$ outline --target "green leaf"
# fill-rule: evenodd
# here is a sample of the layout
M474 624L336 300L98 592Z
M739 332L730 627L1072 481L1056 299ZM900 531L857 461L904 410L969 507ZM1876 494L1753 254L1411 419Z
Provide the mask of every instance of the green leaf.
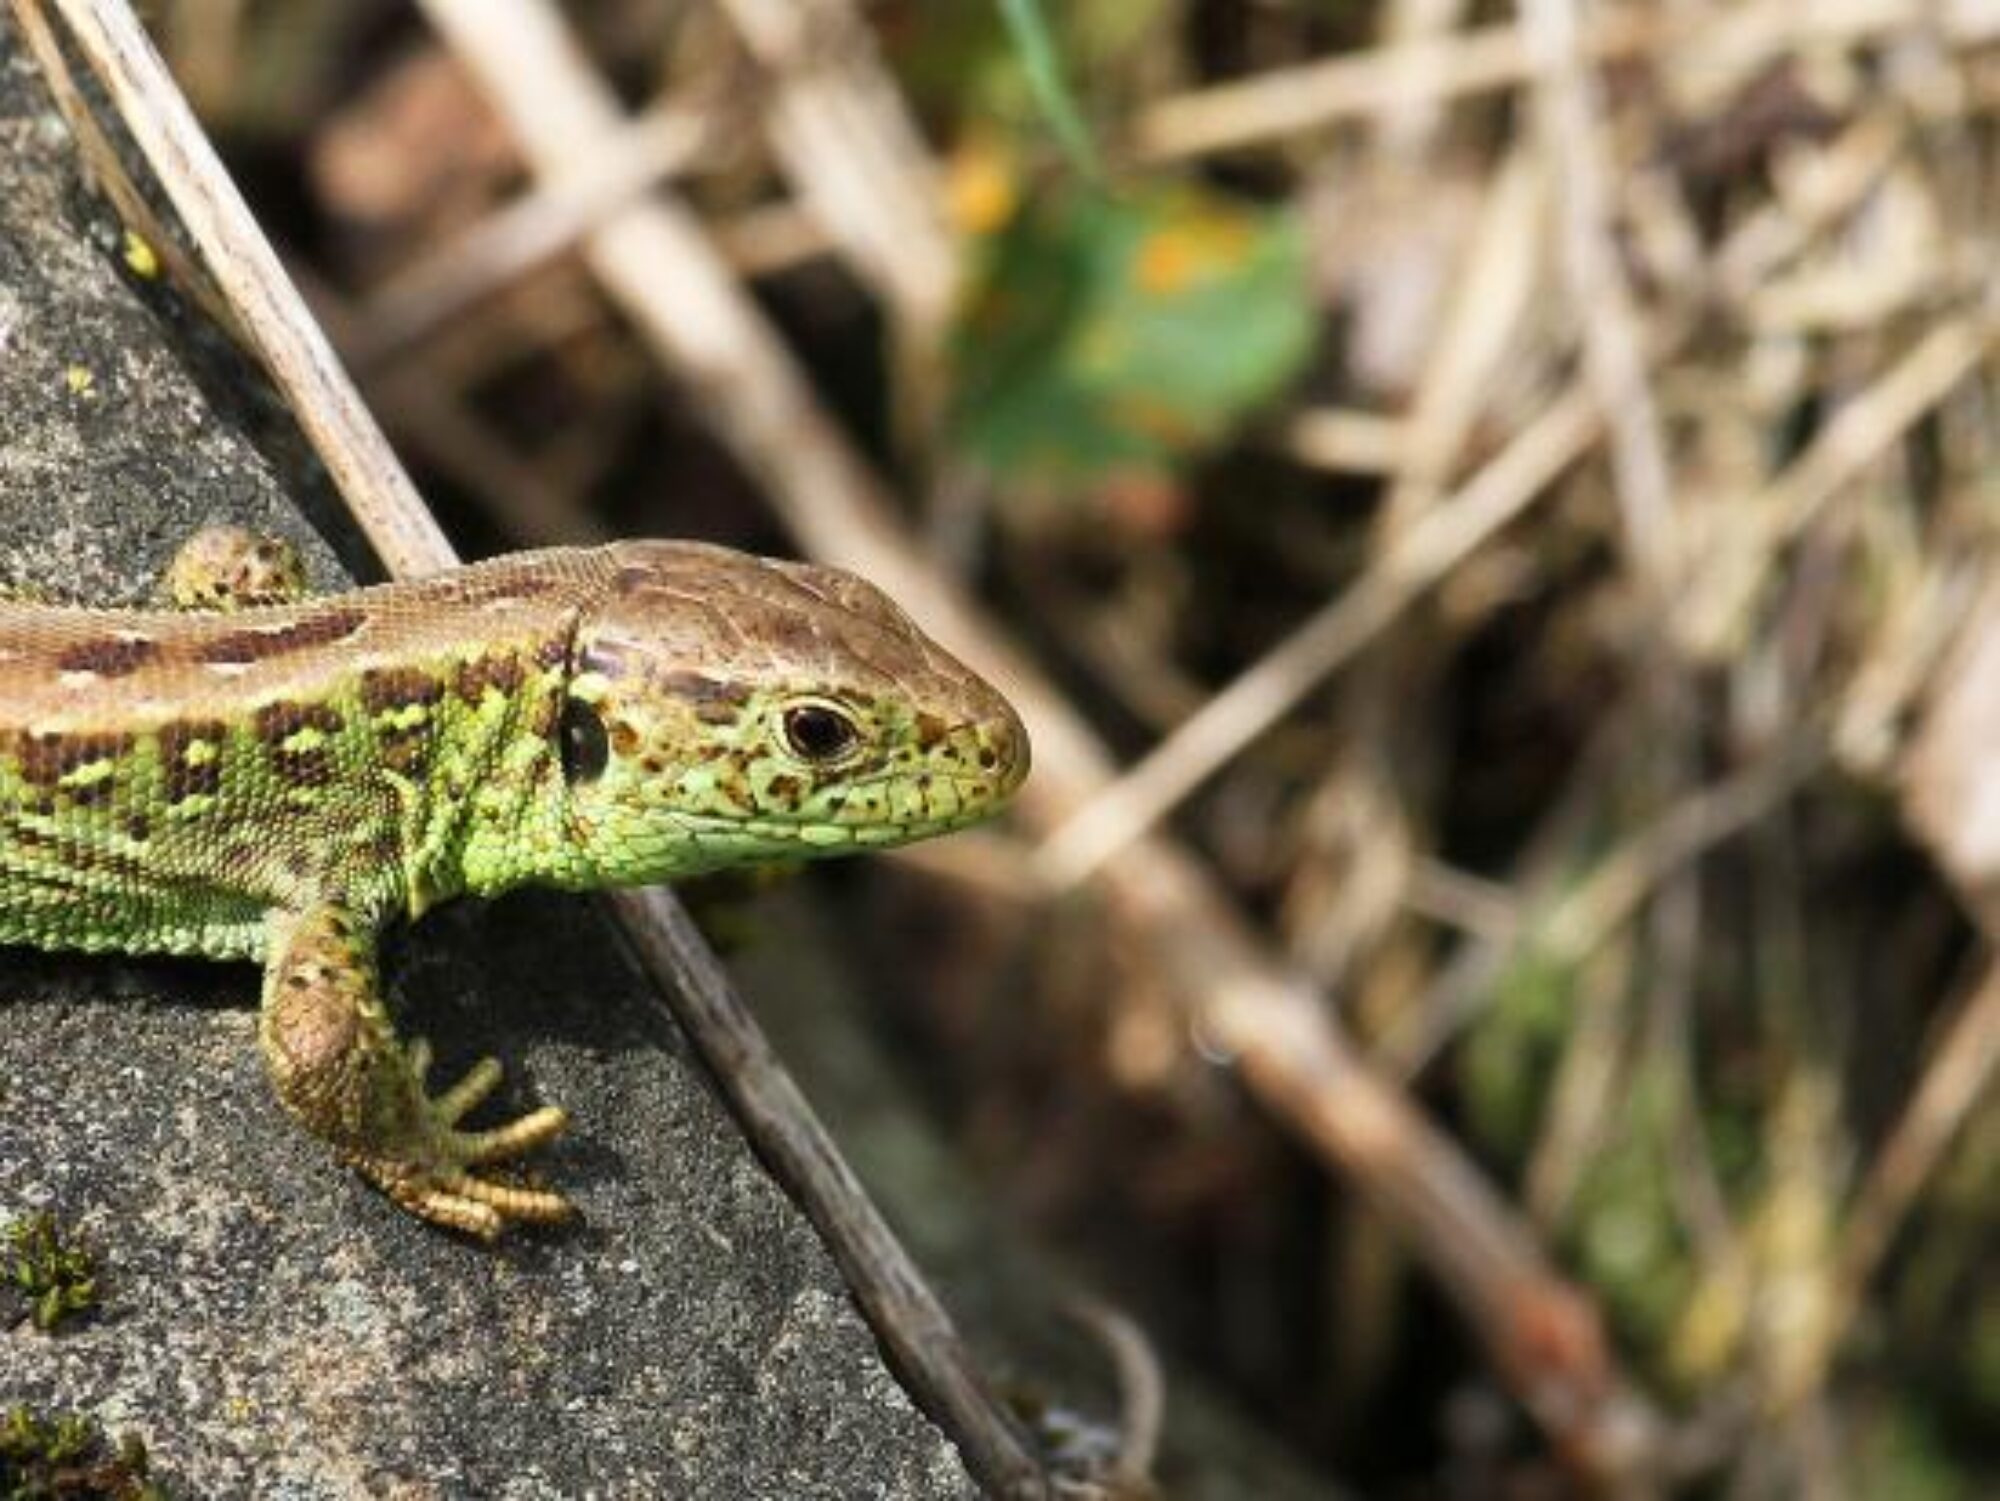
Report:
M1054 192L1026 206L991 242L954 339L953 437L963 451L1008 484L1066 486L1128 475L1163 475L1229 436L1244 417L1292 379L1310 350L1315 322L1306 292L1304 238L1293 216L1186 185L1115 195L1073 189Z

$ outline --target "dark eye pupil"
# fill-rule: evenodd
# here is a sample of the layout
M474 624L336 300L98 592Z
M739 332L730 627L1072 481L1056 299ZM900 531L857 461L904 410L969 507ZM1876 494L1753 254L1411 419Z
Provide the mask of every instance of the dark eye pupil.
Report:
M565 780L572 785L580 785L594 780L602 774L608 762L608 741L603 721L593 707L570 696L565 703L559 728L561 761Z
M788 710L783 721L789 746L804 759L818 761L837 757L852 744L855 734L852 724L844 717L831 709L809 705Z

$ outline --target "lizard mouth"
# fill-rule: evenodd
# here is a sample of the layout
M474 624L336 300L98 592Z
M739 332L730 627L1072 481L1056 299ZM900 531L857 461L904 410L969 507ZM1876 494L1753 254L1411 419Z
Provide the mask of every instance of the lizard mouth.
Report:
M926 806L867 818L816 815L812 812L724 814L709 812L682 812L677 820L684 833L700 843L753 840L781 846L796 846L804 852L829 853L844 849L881 848L939 836L982 822L1000 809L1021 779L1015 772L1003 778L930 776L928 789L919 793ZM886 790L908 779L882 777L864 785ZM939 794L945 784L954 788L949 799ZM894 797L884 797L883 805L893 806Z

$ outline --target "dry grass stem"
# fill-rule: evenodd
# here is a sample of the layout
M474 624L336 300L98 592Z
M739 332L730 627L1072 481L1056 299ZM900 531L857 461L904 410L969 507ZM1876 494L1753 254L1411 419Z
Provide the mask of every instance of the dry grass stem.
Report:
M1538 69L1532 48L1516 24L1502 23L1439 39L1379 48L1286 68L1277 68L1154 103L1137 113L1129 132L1129 152L1134 162L1155 165L1191 157L1263 146L1431 98L1446 99L1516 87L1531 81ZM1971 47L2000 34L2000 9L1989 0L1959 0L1937 7L1924 0L1825 0L1809 6L1770 0L1726 14L1691 9L1683 20L1642 4L1611 10L1582 31L1579 47L1592 65L1620 62L1686 41L1719 69L1751 73L1785 47L1853 45L1904 29L1925 28L1948 44Z
M578 243L590 230L658 182L687 167L710 129L706 113L670 102L650 110L605 144L604 149L568 174L538 184L505 207L432 250L370 290L351 313L351 337L342 344L350 359L364 369L382 365Z
M1405 466L1413 449L1404 421L1368 412L1324 407L1303 409L1290 418L1283 436L1284 449L1299 463L1331 471L1363 474L1393 472Z
M772 92L765 115L777 160L797 198L823 226L854 268L903 322L907 336L920 348L936 342L956 296L958 258L944 221L932 161L896 87L885 73L870 32L847 0L724 0L724 10L770 77Z
M1614 226L1606 132L1594 83L1581 66L1576 0L1523 0L1523 24L1533 56L1540 70L1541 140L1552 160L1560 227L1561 264L1572 307L1578 311L1587 374L1604 412L1611 465L1629 560L1643 587L1655 598L1664 598L1674 586L1679 549L1667 457L1657 408L1648 382L1644 344L1611 238Z

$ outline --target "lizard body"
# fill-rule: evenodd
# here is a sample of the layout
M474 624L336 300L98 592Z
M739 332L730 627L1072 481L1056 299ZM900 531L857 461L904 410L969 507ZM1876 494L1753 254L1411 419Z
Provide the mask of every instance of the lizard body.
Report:
M300 1121L415 1213L480 1234L568 1212L558 1195L507 1186L474 1170L553 1136L564 1117L549 1107L493 1132L459 1131L458 1122L498 1081L491 1059L436 1099L425 1089L426 1048L398 1040L378 997L374 953L379 929L445 899L536 883L583 890L675 878L736 863L895 844L960 827L998 810L1027 771L1027 737L1002 697L921 634L879 591L846 573L689 543L638 542L516 555L423 580L221 615L0 604L0 943L257 959L266 967L259 1039L280 1098Z

